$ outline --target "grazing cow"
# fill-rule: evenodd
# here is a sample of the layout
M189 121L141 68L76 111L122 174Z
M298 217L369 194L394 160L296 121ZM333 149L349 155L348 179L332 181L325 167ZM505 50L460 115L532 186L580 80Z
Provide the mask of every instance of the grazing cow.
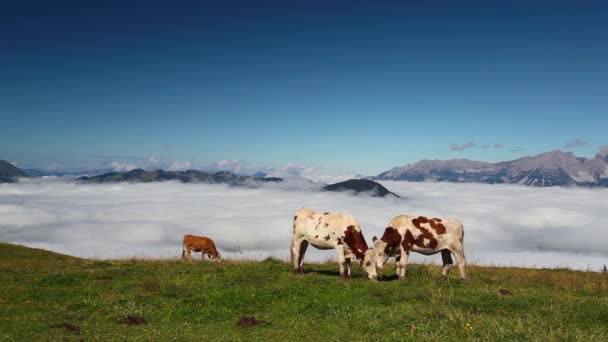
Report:
M361 231L360 225L352 215L343 213L316 213L313 209L301 208L295 214L293 225L293 235L291 245L291 257L296 273L304 274L303 263L304 255L309 244L319 249L336 249L340 270L341 278L350 278L351 274L350 262L352 258L360 259L362 268L367 272L370 279L376 279L376 263L373 251L369 249Z
M184 235L183 240L183 247L182 258L185 259L187 258L191 260L191 251L197 252L201 252L201 260L204 260L204 256L207 255L209 258L218 262L220 261L220 255L215 246L214 242L209 238L201 236L188 235Z
M409 253L412 251L427 255L431 255L441 252L443 263L442 273L446 278L453 262L451 256L452 252L456 258L462 282L466 282L466 261L464 252L463 239L464 233L462 223L455 219L428 218L423 216L413 216L399 215L390 221L381 239L373 237L374 245L373 249L376 256L377 265L380 269L388 258L394 255L397 259L396 266L396 273L400 280L404 280Z

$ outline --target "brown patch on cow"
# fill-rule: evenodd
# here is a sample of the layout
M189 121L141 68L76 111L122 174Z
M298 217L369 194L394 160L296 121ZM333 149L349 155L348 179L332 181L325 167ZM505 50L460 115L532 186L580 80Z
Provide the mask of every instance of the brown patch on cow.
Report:
M414 245L423 248L436 249L438 242L430 231L422 227L418 229L422 232L415 238L412 233L408 229L406 232L403 239L402 246L406 252L411 250ZM427 244L423 241L428 238L429 242Z
M434 221L438 222L442 222L442 220L438 218L433 218Z
M328 241L330 239L330 235L328 235L324 237L324 240Z
M506 296L514 294L510 291L506 289L499 289L498 292L499 295Z
M337 240L337 244L339 245L343 245L344 243L341 237L340 236Z
M357 259L363 259L365 251L367 251L368 247L366 242L361 231L357 231L354 225L349 225L344 232L344 242L355 255Z
M372 265L370 261L367 261L365 265L369 267L370 266Z
M419 222L424 223L428 223L428 221L429 221L427 217L421 216L418 217Z
M429 221L431 228L433 228L439 236L446 233L446 229L444 225L441 223L436 223L434 219L433 219Z
M293 220L296 221L297 219L297 215L295 215Z
M251 327L257 325L261 323L261 321L258 321L255 317L251 316L252 317L242 317L237 323L238 326L245 327Z
M401 242L402 237L396 229L392 227L387 227L385 230L384 234L382 235L381 240L386 243L385 252L386 253L392 254L397 247L398 247L400 242Z
M318 238L318 235L316 235L315 238Z
M131 315L127 315L126 317L118 321L117 323L127 325L143 325L147 324L147 322L144 318L137 316Z
M428 230L424 228L420 228L421 233L416 239L416 245L420 247L427 248L435 249L437 247L438 243L433 234ZM426 245L424 241L426 239L430 240L429 241Z
M331 213L328 212L326 212L322 215L327 215Z
M409 230L407 230L404 235L403 238L402 244L401 244L403 248L406 252L409 252L413 246L415 244L416 240Z
M63 322L62 323L52 324L48 326L51 328L62 328L67 330L70 331L76 332L80 332L81 328L75 325L69 323Z
M325 227L326 229L329 225L329 223L325 223Z

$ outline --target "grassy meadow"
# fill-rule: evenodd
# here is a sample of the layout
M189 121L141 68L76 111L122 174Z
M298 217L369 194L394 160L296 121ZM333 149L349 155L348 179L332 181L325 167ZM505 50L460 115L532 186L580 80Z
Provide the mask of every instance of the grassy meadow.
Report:
M392 264L382 270L380 282L370 282L356 264L352 280L339 279L337 263L305 264L306 275L295 275L288 263L272 259L261 261L225 260L219 267L210 262L171 260L85 260L36 249L0 243L0 340L13 341L40 340L204 340L342 341L379 340L472 340L608 341L608 274L557 269L525 269L469 266L469 284L459 283L457 268L453 268L449 280L441 279L439 265L409 265L407 282L399 282L393 276L394 268Z

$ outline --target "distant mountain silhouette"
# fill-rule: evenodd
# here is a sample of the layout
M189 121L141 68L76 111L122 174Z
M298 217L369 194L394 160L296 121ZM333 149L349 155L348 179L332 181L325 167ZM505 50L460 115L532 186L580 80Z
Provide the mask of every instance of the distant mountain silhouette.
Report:
M24 177L29 177L29 175L9 162L4 160L0 160L0 183L10 183L15 182L17 178Z
M350 180L328 185L323 187L322 189L328 191L334 191L338 192L343 191L354 191L355 194L362 193L367 193L374 197L384 197L390 195L397 197L401 197L390 191L380 184L374 181L366 179L350 179Z
M208 173L196 170L180 171L168 171L160 170L146 171L142 169L135 169L127 172L110 172L95 176L85 176L77 178L78 181L93 183L140 182L155 182L175 180L185 183L199 182L202 183L219 183L233 185L254 186L259 183L280 182L284 179L274 177L266 178L261 178L246 176L240 176L227 172Z
M438 182L489 183L507 183L538 187L561 186L608 187L608 149L601 151L592 159L577 157L571 152L564 152L557 150L544 153L531 157L526 157L514 160L495 163L488 163L464 159L440 160L422 160L413 164L394 168L380 174L372 179L381 180L401 180L419 182L429 181Z
M76 177L88 175L97 175L105 173L113 172L113 170L108 168L87 170L75 171L71 171L53 170L38 168L29 168L23 170L31 177L35 177L56 176L60 177L65 176Z

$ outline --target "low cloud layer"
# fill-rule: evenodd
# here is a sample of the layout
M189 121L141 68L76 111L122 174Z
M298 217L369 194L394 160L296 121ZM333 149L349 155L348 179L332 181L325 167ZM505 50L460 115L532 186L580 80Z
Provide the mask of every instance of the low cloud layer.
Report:
M56 179L52 180L37 180L24 183L0 185L0 240L84 257L107 258L152 257L178 257L181 252L181 236L187 233L211 236L225 256L256 258L271 256L287 259L293 213L303 205L323 211L342 211L352 213L361 223L369 244L373 235L381 235L388 221L397 214L417 214L438 217L455 217L463 222L465 229L465 247L468 260L473 263L538 267L566 267L599 270L608 259L606 223L608 218L604 205L608 200L608 191L601 189L530 188L508 185L383 182L386 187L404 197L387 199L352 196L348 194L321 192L286 184L273 184L257 189L230 188L223 185L164 183L140 184L75 184ZM334 258L334 251L319 251L309 248L309 259L320 260ZM440 262L440 256L413 255L413 262Z

